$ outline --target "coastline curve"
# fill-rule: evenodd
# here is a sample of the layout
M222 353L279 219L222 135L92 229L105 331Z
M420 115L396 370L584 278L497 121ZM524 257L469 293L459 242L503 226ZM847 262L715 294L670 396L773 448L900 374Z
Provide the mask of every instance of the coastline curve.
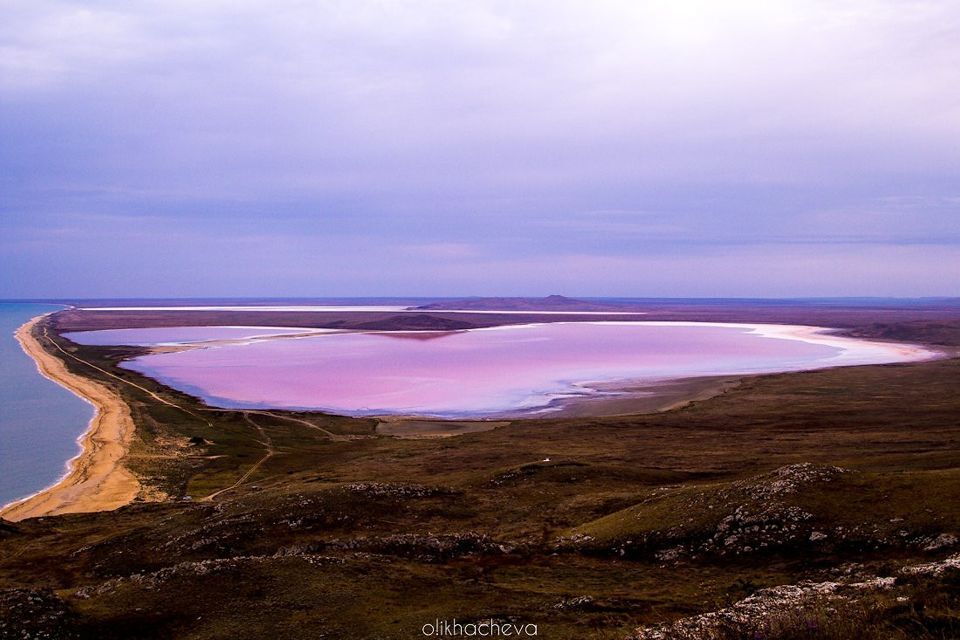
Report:
M48 313L31 319L17 330L15 336L24 352L33 359L40 374L70 391L93 406L95 410L86 430L79 438L81 451L68 462L68 470L56 483L32 495L6 505L0 509L0 517L9 521L52 515L113 510L129 503L139 494L141 486L135 475L122 464L136 430L129 408L119 395L107 386L70 372L62 360L47 352L33 334L34 329Z

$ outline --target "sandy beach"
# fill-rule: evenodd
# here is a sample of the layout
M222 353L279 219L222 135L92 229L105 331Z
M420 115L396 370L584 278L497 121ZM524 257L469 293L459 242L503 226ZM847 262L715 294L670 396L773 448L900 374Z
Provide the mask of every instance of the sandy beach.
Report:
M139 493L140 485L135 476L122 465L135 429L128 407L116 393L104 385L71 373L60 359L46 352L31 332L43 316L38 316L20 327L16 333L16 337L23 349L36 363L40 373L95 406L95 414L80 440L81 452L69 462L69 470L57 483L32 496L4 507L0 512L0 517L12 521L47 515L111 510L129 503Z

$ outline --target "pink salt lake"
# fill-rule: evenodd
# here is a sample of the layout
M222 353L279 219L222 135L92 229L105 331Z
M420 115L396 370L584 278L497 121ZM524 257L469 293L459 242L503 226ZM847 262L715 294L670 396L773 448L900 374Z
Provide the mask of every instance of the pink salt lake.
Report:
M617 381L650 382L690 377L805 370L835 366L901 362L931 358L937 354L912 345L872 342L830 335L827 330L801 326L655 322L597 322L527 324L456 332L342 332L289 328L239 327L194 327L110 330L67 334L70 339L85 344L194 344L194 349L136 357L122 365L197 396L215 407L309 409L348 415L414 415L451 418L486 417L542 409L560 399L599 394L590 384L602 383L605 389Z

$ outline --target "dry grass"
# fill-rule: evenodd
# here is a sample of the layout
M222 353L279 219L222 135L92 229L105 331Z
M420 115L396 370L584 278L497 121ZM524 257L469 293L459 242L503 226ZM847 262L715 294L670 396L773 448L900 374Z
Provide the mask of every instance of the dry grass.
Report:
M309 413L271 415L209 410L192 399L115 365L136 350L82 347L61 340L65 349L180 406L173 408L122 382L107 379L129 402L138 430L129 465L145 484L172 496L166 503L136 503L115 512L46 518L0 527L0 589L54 589L47 607L64 606L57 634L100 638L247 637L409 638L433 618L500 617L537 622L543 638L621 638L636 628L722 607L760 587L835 578L851 570L876 575L908 563L943 556L949 549L923 550L936 535L960 532L960 360L756 377L717 398L664 414L512 423L496 430L437 440L407 440L374 436L375 422ZM957 583L954 579L904 582L896 599L879 596L847 610L802 612L764 631L771 638L947 638L956 633ZM670 557L658 553L711 540L724 518L745 505L750 515L775 520L788 507L805 511L802 536L760 549L739 540L737 553L696 552ZM770 503L750 493L776 468L803 463L852 469L829 482L814 482ZM939 340L960 344L960 317L931 329L885 317L884 331L903 339L935 330ZM275 451L243 483L209 503L198 499L232 485L265 457L264 433ZM18 594L0 591L0 616L10 618ZM570 547L557 541L576 533L593 536L592 544ZM648 542L621 556L622 543L643 537ZM97 373L72 362L73 372L97 378ZM812 543L813 530L829 536Z

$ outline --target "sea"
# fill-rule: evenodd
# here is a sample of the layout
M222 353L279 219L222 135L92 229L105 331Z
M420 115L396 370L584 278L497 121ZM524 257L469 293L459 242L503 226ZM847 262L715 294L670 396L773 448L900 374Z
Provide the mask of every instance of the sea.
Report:
M16 329L33 317L60 309L61 305L0 302L0 506L30 495L54 483L66 472L68 463L80 450L77 440L85 431L93 415L93 407L69 391L40 375L33 360L24 353L14 336Z

